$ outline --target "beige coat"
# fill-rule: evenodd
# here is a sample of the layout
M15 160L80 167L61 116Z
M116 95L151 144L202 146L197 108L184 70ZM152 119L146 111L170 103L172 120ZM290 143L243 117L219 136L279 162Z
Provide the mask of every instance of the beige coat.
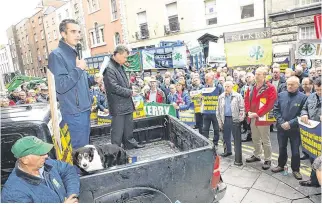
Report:
M236 92L233 91L232 93L231 104L232 116L233 122L241 122L244 120L245 116L245 111L244 100L240 94ZM225 93L223 93L219 96L218 100L218 104L216 112L216 116L220 127L221 126L222 127L224 123L225 119L225 114L224 116L225 108Z

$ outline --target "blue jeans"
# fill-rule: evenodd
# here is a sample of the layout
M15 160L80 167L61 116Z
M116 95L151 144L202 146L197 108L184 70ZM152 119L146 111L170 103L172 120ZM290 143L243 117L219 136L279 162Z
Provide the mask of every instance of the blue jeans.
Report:
M75 114L62 114L63 122L67 123L71 138L72 149L76 149L82 147L89 144L90 126L90 110L87 111Z

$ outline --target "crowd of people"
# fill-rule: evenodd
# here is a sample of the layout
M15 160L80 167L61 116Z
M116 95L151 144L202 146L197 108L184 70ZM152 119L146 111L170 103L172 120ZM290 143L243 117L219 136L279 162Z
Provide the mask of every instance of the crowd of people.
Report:
M44 83L38 84L34 89L30 88L28 88L27 83L24 83L9 94L1 96L0 101L1 99L0 103L1 107L6 107L25 104L41 103L45 103L49 102L49 94L47 85Z

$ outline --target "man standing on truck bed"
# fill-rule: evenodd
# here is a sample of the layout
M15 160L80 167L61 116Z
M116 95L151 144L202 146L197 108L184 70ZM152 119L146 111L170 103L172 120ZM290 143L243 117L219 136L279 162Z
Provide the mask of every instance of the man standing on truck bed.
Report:
M48 67L53 74L55 79L55 85L63 121L67 123L71 137L72 148L75 149L89 144L90 126L90 116L91 100L89 90L90 87L95 84L94 79L87 74L87 66L85 60L77 58L77 52L75 48L80 39L80 27L76 21L72 19L65 19L60 23L59 28L62 37L57 48L49 54Z
M107 93L108 104L110 113L112 117L111 130L111 143L120 146L123 142L124 147L128 149L133 148L141 148L145 146L139 145L133 137L133 120L134 104L132 100L132 96L135 95L130 86L128 78L122 65L126 62L129 54L129 50L123 45L118 45L115 50L103 74L104 76L104 82Z

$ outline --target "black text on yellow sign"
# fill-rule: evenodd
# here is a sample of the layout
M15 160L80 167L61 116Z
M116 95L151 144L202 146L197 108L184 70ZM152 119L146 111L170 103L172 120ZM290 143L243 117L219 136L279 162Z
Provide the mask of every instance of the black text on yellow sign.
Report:
M300 129L301 137L302 144L303 148L307 149L309 152L316 156L320 156L321 154L321 147L322 137L317 135L313 133L310 133L302 129Z

